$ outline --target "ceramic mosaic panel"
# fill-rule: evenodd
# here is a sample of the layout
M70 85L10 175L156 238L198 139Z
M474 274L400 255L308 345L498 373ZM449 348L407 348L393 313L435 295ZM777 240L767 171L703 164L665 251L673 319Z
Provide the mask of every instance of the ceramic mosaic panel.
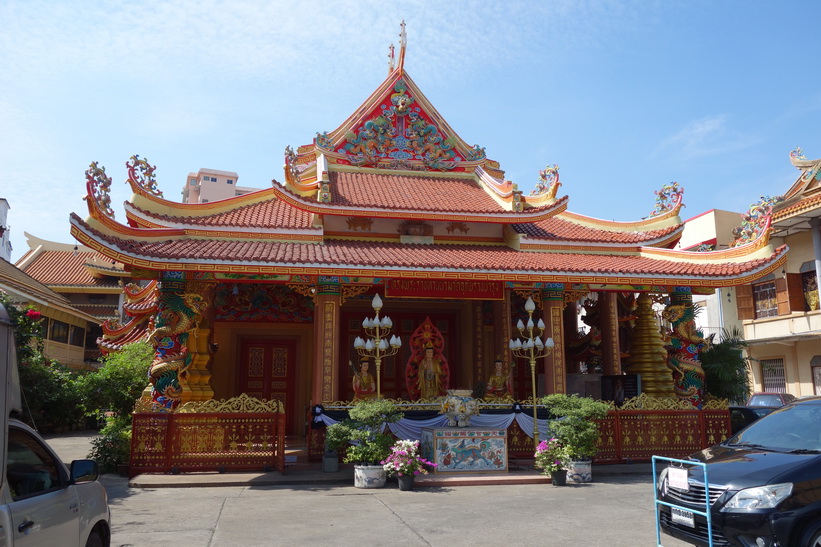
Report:
M423 428L421 447L424 457L437 464L436 473L474 473L507 471L507 431L501 429L454 428Z

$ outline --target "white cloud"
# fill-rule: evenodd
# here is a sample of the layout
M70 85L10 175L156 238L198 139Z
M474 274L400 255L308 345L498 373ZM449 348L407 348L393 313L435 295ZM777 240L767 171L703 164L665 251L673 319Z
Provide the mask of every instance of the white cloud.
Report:
M652 153L652 157L665 156L669 159L684 162L707 156L715 156L746 149L761 141L759 137L753 134L746 134L728 127L728 116L724 115L710 117L706 117L689 123L677 133L663 139Z

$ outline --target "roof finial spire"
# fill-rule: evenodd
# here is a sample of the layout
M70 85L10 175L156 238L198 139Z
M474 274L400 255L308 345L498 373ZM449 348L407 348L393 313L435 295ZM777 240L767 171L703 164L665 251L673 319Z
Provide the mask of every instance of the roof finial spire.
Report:
M399 36L400 40L399 41L400 48L399 57L399 61L398 66L401 72L403 68L405 54L407 43L407 36L405 30L406 23L402 19L401 26L401 30Z
M395 50L394 45L392 42L389 47L388 62L388 73L389 75L394 71L395 65Z

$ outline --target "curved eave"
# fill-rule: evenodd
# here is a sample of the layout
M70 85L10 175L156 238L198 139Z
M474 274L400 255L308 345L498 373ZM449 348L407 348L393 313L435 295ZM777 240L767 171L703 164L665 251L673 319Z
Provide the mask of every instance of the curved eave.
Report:
M649 231L667 228L672 225L682 224L679 214L683 205L680 201L679 204L668 211L658 216L636 221L614 221L595 218L568 211L561 214L562 218L586 226L609 231L636 232L634 231Z
M641 247L641 255L676 262L685 262L699 264L741 263L762 258L783 252L786 253L787 246L783 245L774 251L770 243L767 233L743 245L720 250L703 252L669 249L662 249L651 247Z
M211 238L248 239L292 240L315 241L321 241L323 237L323 231L321 227L290 228L283 226L276 226L272 228L240 226L236 225L215 227L181 222L174 222L164 219L160 219L149 215L133 206L129 207L126 202L125 206L127 219L138 226L136 229L151 230L180 230L183 236ZM162 220L164 224L158 223Z
M773 212L772 221L774 223L787 219L793 216L801 214L821 207L821 193L801 199L799 199L792 203L788 203Z
M549 263L527 269L519 265L506 268L492 267L455 267L437 266L371 265L349 261L343 262L319 261L308 263L304 260L257 260L231 261L197 258L184 259L160 258L136 254L133 250L123 249L94 232L78 232L76 237L90 248L124 263L145 269L158 271L224 272L271 275L331 275L394 278L410 277L428 279L527 282L584 283L630 285L665 285L711 287L733 286L752 282L782 267L786 260L786 245L770 256L756 260L741 268L725 263L721 265L714 263L703 273L677 272L694 268L689 264L646 256L627 258L634 267L632 273L629 267L616 271L604 271L593 269L563 269L546 267ZM613 262L619 257L603 256L600 260ZM567 253L564 259L575 262L572 253ZM660 273L662 268L669 268L672 272ZM608 266L612 268L617 264L612 263ZM544 252L545 257L552 256Z
M277 197L292 206L308 212L320 215L379 218L435 220L444 221L475 222L502 224L509 224L535 222L549 218L564 211L567 206L567 196L546 207L537 209L528 209L520 213L506 211L497 213L477 212L457 212L403 209L382 209L370 207L333 205L309 201L291 192L286 188L276 185L274 189Z
M285 241L300 241L312 243L321 242L323 237L321 231L285 231L281 230L273 231L251 231L242 228L210 229L200 227L184 228L170 228L158 225L143 227L126 226L106 217L99 222L88 221L88 225L96 229L119 237L141 241L156 241L187 238L210 239L233 239L242 240L247 239ZM81 220L78 216L72 213L70 220L72 227L70 233L74 234L76 222Z
M654 247L663 248L673 245L681 236L685 226L681 225L673 231L663 236L633 243L611 242L599 240L578 240L574 239L550 240L538 238L522 233L520 241L520 249L531 251L564 251L576 249L582 252L638 252L645 247Z
M132 200L135 206L141 209L146 210L158 215L179 216L206 216L229 211L245 205L261 202L271 198L272 190L268 188L255 191L221 200L196 204L176 202L164 199L147 192L133 181L129 181L133 192Z

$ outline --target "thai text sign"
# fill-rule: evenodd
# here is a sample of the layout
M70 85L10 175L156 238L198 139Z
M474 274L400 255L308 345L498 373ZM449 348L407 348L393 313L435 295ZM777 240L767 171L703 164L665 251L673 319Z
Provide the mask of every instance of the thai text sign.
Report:
M404 279L392 279L387 282L385 294L390 297L402 297L452 299L499 300L504 299L504 286L502 282L467 280Z

